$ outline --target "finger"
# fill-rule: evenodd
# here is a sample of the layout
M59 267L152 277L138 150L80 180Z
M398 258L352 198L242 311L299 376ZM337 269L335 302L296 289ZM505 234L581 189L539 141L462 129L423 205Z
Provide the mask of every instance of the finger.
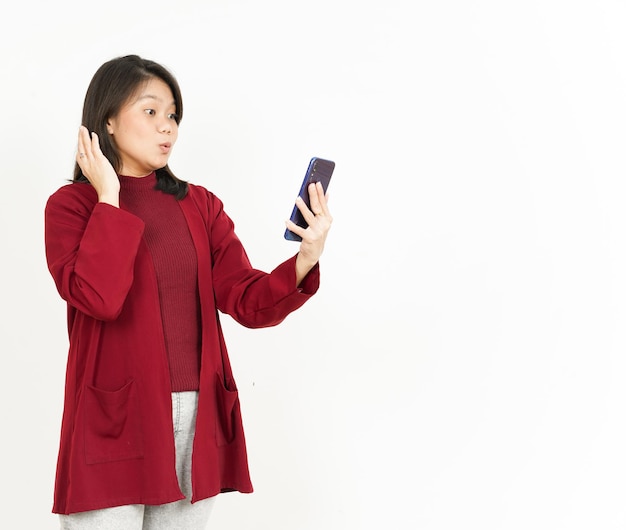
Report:
M324 216L329 218L332 222L332 216L328 207L329 195L328 191L324 192L323 188L320 183L320 185L318 197L322 211Z
M314 221L315 217L314 213L307 206L305 202L299 195L296 199L296 205L302 215L304 219L307 223L309 225Z
M285 223L287 229L299 236L304 240L304 237L306 233L306 230L290 220L286 220Z
M77 161L80 162L85 158L85 146L84 131L86 130L83 125L79 129L77 147Z
M93 153L94 154L101 154L101 150L99 142L99 138L97 134L93 131L91 134L91 145Z
M319 215L323 214L323 208L319 197L320 191L323 197L323 189L321 183L317 183L311 183L308 188L311 207L310 208L314 215Z
M84 162L93 162L93 154L94 156L92 145L93 145L91 135L89 131L85 126L81 126L80 131L80 144L79 157L82 153L82 158Z
M323 186L320 182L316 182L314 188L310 188L309 194L311 201L311 209L316 216L322 216L320 215L330 216L330 213L328 209L328 200L327 193L324 192Z

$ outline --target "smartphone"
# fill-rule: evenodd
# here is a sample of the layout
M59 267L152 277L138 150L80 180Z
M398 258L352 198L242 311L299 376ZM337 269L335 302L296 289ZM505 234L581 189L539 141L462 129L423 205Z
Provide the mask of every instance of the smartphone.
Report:
M300 189L299 195L304 201L307 207L311 208L308 188L311 183L321 182L325 194L335 167L335 162L323 159L317 157L313 157L310 162ZM307 228L308 224L296 204L289 219L300 227ZM295 241L301 241L301 237L286 228L284 236L286 240Z

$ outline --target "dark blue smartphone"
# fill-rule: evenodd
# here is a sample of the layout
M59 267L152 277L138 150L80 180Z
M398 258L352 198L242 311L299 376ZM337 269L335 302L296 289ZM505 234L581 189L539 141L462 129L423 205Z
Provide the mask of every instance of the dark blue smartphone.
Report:
M311 183L321 182L325 194L335 167L335 162L323 159L317 157L313 157L310 162L300 189L299 195L304 201L307 207L311 208L308 188ZM308 224L295 204L291 215L290 220L302 228L307 228ZM295 241L301 241L301 237L286 228L284 236L286 240Z

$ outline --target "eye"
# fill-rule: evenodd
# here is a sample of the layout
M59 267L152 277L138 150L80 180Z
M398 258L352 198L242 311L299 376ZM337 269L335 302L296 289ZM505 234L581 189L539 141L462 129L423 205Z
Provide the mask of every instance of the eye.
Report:
M155 110L153 109L146 109L143 111L147 114L152 116L156 114Z
M170 113L169 115L168 113L168 118L174 120L177 124L179 121L179 116L175 113Z

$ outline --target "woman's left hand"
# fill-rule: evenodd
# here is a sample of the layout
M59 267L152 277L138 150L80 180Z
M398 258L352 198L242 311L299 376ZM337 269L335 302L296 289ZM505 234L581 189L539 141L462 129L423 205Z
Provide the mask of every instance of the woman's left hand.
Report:
M298 285L319 260L324 248L325 241L333 220L328 207L327 200L321 182L310 184L308 189L311 206L310 210L299 196L296 200L296 205L309 226L305 229L290 221L286 222L287 228L302 238L296 262L296 273Z

